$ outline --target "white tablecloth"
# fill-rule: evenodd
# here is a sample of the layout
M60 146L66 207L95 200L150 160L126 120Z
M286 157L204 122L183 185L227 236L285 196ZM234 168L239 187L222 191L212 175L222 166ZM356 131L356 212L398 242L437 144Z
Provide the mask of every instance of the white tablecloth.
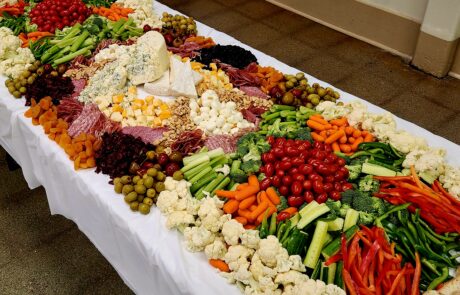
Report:
M55 143L49 140L40 126L33 126L30 119L24 117L25 108L23 99L14 99L4 86L5 76L0 79L0 145L21 165L26 181L31 189L43 185L46 191L51 214L60 214L74 221L118 272L128 286L137 294L240 294L236 287L227 283L208 263L203 253L188 253L182 245L182 237L178 232L166 230L164 219L155 207L148 216L133 213L123 201L123 197L114 193L113 186L108 185L109 177L89 170L75 172L72 163L61 148ZM261 65L271 65L285 73L297 73L297 70L243 44L231 37L202 24L198 24L198 30L201 35L209 36L221 44L236 44L251 50L257 57ZM460 165L460 159L455 157L460 151L459 146L445 139L435 135L407 121L397 118L398 126L415 134L426 138L431 145L445 148L448 153L448 161L455 165ZM159 3L155 3L155 10L160 15L164 10L173 14L177 12ZM340 91L343 101L359 99L350 94ZM384 112L381 108L365 102L371 112ZM310 83L317 82L327 86L331 86L307 74Z

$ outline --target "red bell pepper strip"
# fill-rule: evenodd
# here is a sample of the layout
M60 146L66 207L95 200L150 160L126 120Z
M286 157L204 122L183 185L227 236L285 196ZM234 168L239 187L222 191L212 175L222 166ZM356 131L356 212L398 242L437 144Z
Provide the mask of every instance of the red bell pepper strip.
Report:
M338 253L332 256L325 262L325 266L329 266L329 265L337 262L338 261L342 260L342 254L340 253Z
M348 269L348 258L347 243L346 239L345 234L342 234L341 239L341 248L342 256L344 264L344 269Z
M400 282L402 279L404 277L407 266L406 264L401 271L400 269L400 271L394 280L391 286L391 288L388 294L388 295L392 295L396 290L397 287L399 286Z
M420 256L418 252L415 252L415 261L416 263L415 268L415 272L412 284L411 295L419 295L420 293L419 287L421 274L421 265Z
M371 262L374 258L376 254L380 248L380 245L377 239L372 245L372 246L367 254L364 259L362 265L361 263L360 272L362 273L366 272L365 271L369 266Z
M345 264L347 269L350 269L350 266L354 264L354 261L357 255L358 251L359 236L357 235L354 236L349 248L349 251L347 259L347 264L343 263Z
M344 268L342 273L344 282L346 287L348 290L350 295L356 295L358 294L355 288L354 283L349 272Z

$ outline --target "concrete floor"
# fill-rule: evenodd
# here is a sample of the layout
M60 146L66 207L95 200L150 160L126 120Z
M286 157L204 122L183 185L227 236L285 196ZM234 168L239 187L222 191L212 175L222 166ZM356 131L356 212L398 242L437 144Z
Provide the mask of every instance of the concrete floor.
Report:
M159 1L189 15L210 26L234 36L245 43L355 95L359 96L454 142L460 143L460 81L452 78L438 79L411 68L399 58L367 44L279 8L262 0L198 0L194 1L176 0ZM62 217L50 215L45 193L43 188L28 190L20 169L10 173L6 166L4 149L0 149L0 294L132 294L111 266L74 224Z

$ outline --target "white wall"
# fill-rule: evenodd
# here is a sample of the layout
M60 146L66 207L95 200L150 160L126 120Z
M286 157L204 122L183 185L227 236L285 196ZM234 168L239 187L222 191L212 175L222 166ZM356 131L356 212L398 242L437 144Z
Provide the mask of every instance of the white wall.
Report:
M460 0L429 0L427 9L422 24L421 30L426 33L437 37L446 41L453 41L460 37Z
M425 10L428 4L428 0L356 0L363 3L380 9L399 16L412 20L419 23L422 23L425 14ZM439 1L445 1L441 0Z

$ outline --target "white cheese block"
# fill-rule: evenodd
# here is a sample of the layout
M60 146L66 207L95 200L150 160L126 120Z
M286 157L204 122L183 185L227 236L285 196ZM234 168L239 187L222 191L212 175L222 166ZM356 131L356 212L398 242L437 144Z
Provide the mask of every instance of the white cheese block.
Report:
M145 83L154 81L161 77L169 67L169 59L166 44L164 38L159 32L153 31L149 31L137 40L136 49L131 58L131 62L128 67L129 78L134 85L144 84Z
M162 96L169 96L171 95L170 86L170 75L169 71L166 71L161 78L153 82L145 83L144 86L144 90L148 93L153 95Z
M193 71L191 67L190 60L184 63L181 61L171 56L171 65L170 74L171 82L170 80L172 94L176 96L180 96L181 95L192 98L198 98L197 94L194 81L193 75Z

